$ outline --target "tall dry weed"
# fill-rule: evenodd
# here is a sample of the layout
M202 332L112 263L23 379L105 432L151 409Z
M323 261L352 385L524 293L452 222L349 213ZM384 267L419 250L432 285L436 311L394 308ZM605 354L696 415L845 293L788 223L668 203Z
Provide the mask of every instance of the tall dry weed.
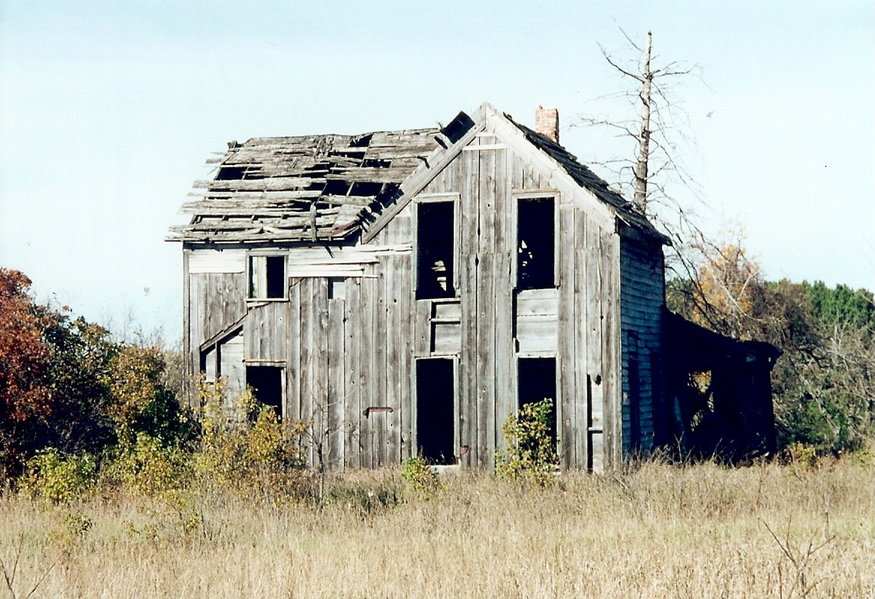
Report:
M734 469L712 464L681 467L649 462L625 473L601 476L567 473L550 487L525 486L480 473L443 473L440 492L424 497L405 492L399 470L329 474L322 503L295 499L284 503L255 501L238 492L215 493L198 498L199 527L190 530L172 514L161 514L147 497L127 495L95 496L74 509L92 524L66 546L56 534L71 508L34 503L25 496L8 495L0 499L0 557L8 565L22 539L17 575L23 590L46 574L32 597L110 596L115 597L487 597L868 597L874 590L872 466L847 460L829 460L801 469L769 463ZM67 552L47 574L63 546Z

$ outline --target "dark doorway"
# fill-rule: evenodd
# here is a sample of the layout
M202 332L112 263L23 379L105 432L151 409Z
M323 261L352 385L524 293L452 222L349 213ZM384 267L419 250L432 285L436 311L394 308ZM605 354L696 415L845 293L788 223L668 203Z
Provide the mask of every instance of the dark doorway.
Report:
M555 214L553 198L518 199L518 244L517 289L538 289L555 287L554 276L554 252Z
M519 358L518 363L518 404L520 408L527 404L541 401L546 398L553 400L553 406L549 422L549 435L555 444L556 437L556 358Z
M278 417L282 418L282 399L283 395L282 374L282 368L270 366L248 366L246 370L246 381L248 386L252 387L256 400L261 404L272 407L275 411Z
M416 368L417 408L417 437L419 454L427 461L432 464L446 465L453 464L455 460L454 433L454 376L452 358L418 359Z
M418 203L417 222L417 286L416 295L417 299L430 299L456 296L453 283L454 245L454 202L449 201Z

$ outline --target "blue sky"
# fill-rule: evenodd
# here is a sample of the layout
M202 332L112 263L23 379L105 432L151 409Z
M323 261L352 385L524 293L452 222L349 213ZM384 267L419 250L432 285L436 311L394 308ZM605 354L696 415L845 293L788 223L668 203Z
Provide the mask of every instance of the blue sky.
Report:
M563 144L585 162L613 157L627 150L606 132L567 127L578 114L628 115L624 101L594 100L623 88L624 83L602 60L599 44L620 57L631 57L619 27L639 41L652 29L657 56L701 66L701 78L688 78L673 91L689 119L681 152L706 204L695 207L704 228L712 233L733 224L745 228L748 247L770 278L809 279L875 289L875 2L363 2L31 2L0 0L0 264L29 274L39 299L55 298L86 317L116 326L160 327L170 343L181 336L181 249L162 241L168 227L186 220L177 212L194 180L210 176L203 161L230 141L265 135L335 133L431 126L486 101L530 125L537 104L560 108Z

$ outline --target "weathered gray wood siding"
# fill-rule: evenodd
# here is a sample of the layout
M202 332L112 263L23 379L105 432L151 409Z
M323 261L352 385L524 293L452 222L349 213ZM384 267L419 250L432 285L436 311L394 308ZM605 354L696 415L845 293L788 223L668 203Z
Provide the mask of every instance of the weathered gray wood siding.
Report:
M623 388L623 449L625 453L636 451L647 452L653 448L655 429L654 414L661 400L660 374L662 366L662 312L664 304L664 268L661 247L654 247L624 236L620 246L621 282L621 295Z
M187 247L184 251L184 295L186 306L184 313L184 339L186 379L189 402L193 404L196 400L194 381L201 367L201 344L214 338L216 347L220 341L231 344L226 353L229 357L223 360L217 347L207 355L206 371L215 374L221 374L232 380L231 388L242 389L245 383L245 371L231 360L239 353L242 360L242 346L228 327L240 321L246 313L245 292L244 256L242 251L234 250L219 252L211 249L195 250ZM219 338L223 332L228 334L226 339Z
M517 409L518 393L517 364L520 357L556 357L557 427L562 466L600 470L619 461L621 437L619 413L619 237L591 220L575 199L556 192L547 177L486 132L480 136L421 192L423 197L458 194L458 263L457 290L460 326L452 329L437 316L452 312L448 300L415 300L414 334L417 358L449 354L458 357L458 434L462 464L489 468L493 465L496 450L503 447L502 423ZM556 289L516 292L517 200L522 197L554 197L557 213ZM444 326L461 334L458 341L440 332ZM458 353L451 350L457 341Z
M449 164L366 247L332 247L330 253L318 243L276 249L288 253L288 298L266 302L247 301L244 262L212 256L200 270L235 272L190 272L187 277L189 303L187 335L191 373L198 370L202 343L239 324L243 332L244 367L219 366L245 378L245 364L267 364L284 368L284 416L310 421L317 443L310 450L311 463L321 461L331 468L373 467L395 463L417 452L415 359L440 356L454 359L457 454L462 465L490 468L503 445L502 424L518 407L518 360L523 357L556 358L557 426L562 467L600 470L620 463L624 434L621 415L621 288L637 302L631 283L620 280L621 237L589 216L579 199L552 187L549 173L542 173L487 131L481 134ZM455 299L415 300L417 201L444 199L456 202ZM533 292L516 291L517 202L522 197L553 197L556 210L555 288ZM633 328L646 343L645 328Z

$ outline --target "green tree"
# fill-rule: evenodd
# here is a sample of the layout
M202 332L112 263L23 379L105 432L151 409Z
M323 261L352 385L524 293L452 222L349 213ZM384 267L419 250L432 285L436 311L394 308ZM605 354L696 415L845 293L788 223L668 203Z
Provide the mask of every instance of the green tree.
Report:
M109 367L103 376L109 391L106 413L112 421L119 439L129 443L136 439L138 433L152 436L167 445L187 440L193 432L192 421L187 412L182 410L175 394L168 387L165 374L167 369L164 354L160 348L127 344L120 347L109 361Z

